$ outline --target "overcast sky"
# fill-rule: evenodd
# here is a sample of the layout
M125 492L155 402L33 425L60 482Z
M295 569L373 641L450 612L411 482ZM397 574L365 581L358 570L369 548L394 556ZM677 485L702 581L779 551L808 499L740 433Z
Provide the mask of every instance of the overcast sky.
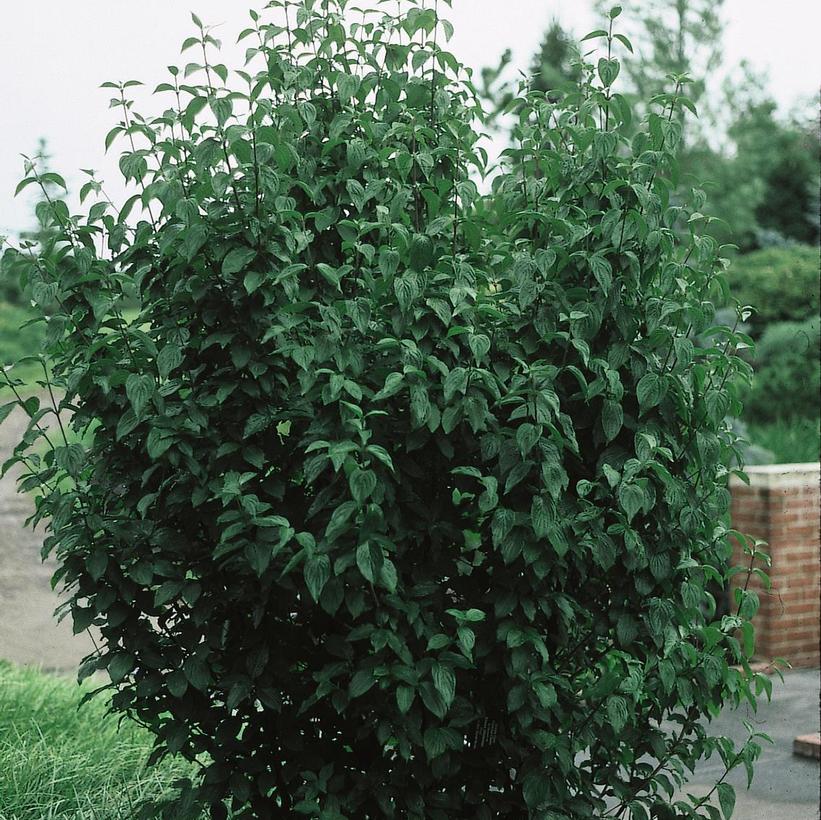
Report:
M13 197L14 187L22 175L21 153L34 153L39 137L47 138L54 170L63 174L75 192L83 180L78 168L97 168L116 196L116 151L104 156L103 137L117 118L108 108L109 92L98 88L104 80L136 78L152 86L166 79L165 66L180 61L179 44L193 32L189 13L194 9L207 24L221 24L218 35L231 44L248 19L246 8L263 5L249 0L86 0L76 3L52 0L25 3L5 0L0 33L0 233L13 233L31 226L31 199ZM725 0L725 64L732 67L744 59L769 74L769 87L784 113L803 100L816 98L821 78L821 3L814 0ZM578 37L596 26L588 0L454 0L449 17L457 30L450 47L464 63L476 69L495 63L506 48L513 49L515 65L526 68L546 26L554 16Z

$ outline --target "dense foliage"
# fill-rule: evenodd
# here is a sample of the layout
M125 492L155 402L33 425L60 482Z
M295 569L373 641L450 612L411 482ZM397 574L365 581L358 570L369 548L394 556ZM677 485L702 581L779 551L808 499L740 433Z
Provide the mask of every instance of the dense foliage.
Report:
M726 266L697 209L670 199L686 78L676 77L634 138L625 138L630 105L614 89L621 35L599 30L604 57L586 68L578 91L555 104L536 91L517 104L516 147L487 197L479 197L470 170L484 171L475 101L454 58L441 48L450 30L435 9L413 4L399 15L343 13L345 2L270 3L272 17L253 14L246 71L229 74L206 27L185 43L194 61L157 89L170 106L153 119L136 114L127 96L132 83L111 84L123 118L108 138L126 140L119 167L139 190L119 212L103 199L80 217L53 200L54 235L42 256L17 256L37 302L55 306L47 321L46 402L25 401L32 423L12 461L27 468L20 486L38 490L37 519L49 522L44 551L57 557L76 631L96 625L103 642L80 672L108 671L113 710L130 714L157 735L156 758L172 751L199 758L204 772L182 799L209 804L214 816L350 818L450 818L729 817L735 797L723 777L705 798L671 797L695 761L712 755L749 769L760 747L711 737L703 721L727 703L754 699L769 680L749 670L756 595L740 589L731 614L717 620L707 585L727 577L726 478L737 443L724 418L739 409L735 383L750 370L737 351L749 341L728 327L712 330L716 345L696 348L689 337L707 330ZM141 305L131 322L121 311L128 299ZM33 166L21 186L45 182ZM139 202L146 209L136 225L127 215ZM41 460L35 450L45 436L53 446Z

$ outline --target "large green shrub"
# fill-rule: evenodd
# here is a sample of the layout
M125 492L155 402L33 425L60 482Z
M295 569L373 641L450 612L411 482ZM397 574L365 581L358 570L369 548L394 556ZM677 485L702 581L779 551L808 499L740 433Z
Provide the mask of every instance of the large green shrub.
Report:
M816 318L801 322L778 322L767 327L756 347L754 362L755 373L750 391L745 403L745 417L752 421L768 421L817 417L820 411L819 400L821 393L821 328Z
M737 257L730 266L728 278L731 295L742 304L750 305L756 309L750 320L751 326L756 335L772 322L798 321L819 316L819 249L810 246L793 244L760 250Z
M737 444L723 419L738 408L734 384L747 367L734 351L744 338L724 328L715 347L695 349L688 335L706 330L714 311L706 298L726 266L711 239L699 236L699 213L669 201L683 80L677 77L632 143L620 135L630 109L611 86L619 70L612 33L600 32L609 55L587 69L579 91L557 106L534 93L518 106L517 146L488 197L479 198L469 171L484 170L473 96L443 44L449 29L432 7L342 17L344 2L271 3L274 20L253 13L244 91L231 90L207 28L188 41L194 62L158 88L170 104L158 118L139 117L126 97L130 82L112 88L122 105L123 174L137 183L144 216L134 224L102 202L81 218L56 201L60 274L33 261L27 271L38 299L58 304L48 323L48 352L70 426L94 432L90 444L68 443L59 424L40 427L56 408L28 401L33 424L11 462L26 466L22 487L40 487L36 519L50 522L45 552L56 556L76 631L96 624L103 642L81 671L107 670L115 710L129 714L157 734L157 752L198 756L204 771L187 795L238 817L399 818L585 818L593 816L717 817L707 798L672 800L673 787L699 759L716 753L728 768L753 761L760 747L711 737L701 721L728 703L750 700L770 681L749 671L756 594L740 591L732 614L717 621L706 586L727 571L727 463ZM734 794L722 778L714 790L727 817ZM123 319L121 304L136 297L142 308L134 321ZM54 446L41 462L31 448L46 434ZM677 240L679 223L691 226L687 242Z

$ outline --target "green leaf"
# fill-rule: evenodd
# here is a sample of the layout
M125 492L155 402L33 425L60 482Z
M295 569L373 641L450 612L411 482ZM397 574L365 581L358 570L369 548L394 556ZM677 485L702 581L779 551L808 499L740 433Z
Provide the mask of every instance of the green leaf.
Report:
M37 181L36 177L28 177L24 179L16 186L14 194L15 197L31 184L35 184Z
M396 691L396 696L397 706L401 714L407 714L411 707L415 698L415 689L409 686L403 685L398 685Z
M625 35L621 34L614 34L614 38L618 40L627 48L630 53L633 53L633 47L631 42Z
M337 88L340 101L344 104L349 103L357 93L359 88L360 83L359 79L356 75L344 73L340 73L337 78Z
M454 367L445 378L443 388L444 398L446 402L450 402L457 392L465 393L468 381L468 371L462 367Z
M427 710L440 719L444 719L447 712L447 707L440 693L431 683L425 682L419 687L419 693L422 701Z
M610 696L607 701L607 714L614 731L619 734L628 721L628 711L626 702L624 698L620 696Z
M158 372L161 379L166 379L172 371L178 367L182 362L182 351L178 344L170 343L163 347L158 356L157 361Z
M64 470L70 475L75 477L78 475L86 457L85 449L80 443L75 443L64 446L55 448L54 454L55 462L59 468Z
M542 427L529 423L524 423L517 428L516 435L516 440L520 455L524 458L527 456L542 436Z
M535 534L538 538L542 538L546 537L553 523L553 515L552 508L546 500L540 496L534 496L531 505L531 523Z
M433 244L430 237L420 234L416 234L412 239L409 250L409 257L410 267L415 271L421 272L431 265L433 257Z
M389 559L383 557L379 575L379 579L382 586L387 589L390 593L395 593L398 585L398 574L394 563Z
M606 441L610 442L616 437L622 428L623 424L623 410L621 404L612 400L605 400L602 406L602 411L601 422Z
M360 697L370 690L375 685L376 681L371 670L358 670L350 681L348 692L351 699Z
M188 682L195 688L201 691L205 691L211 684L213 680L208 666L204 660L195 656L187 658L184 662L182 669Z
M383 557L381 549L378 545L372 542L366 542L357 546L356 555L356 562L360 572L365 579L374 584L381 569L383 561Z
M139 418L142 411L155 392L156 386L154 378L147 374L140 374L132 373L128 378L126 382L126 395L131 404L135 416Z
M407 273L394 279L394 288L399 305L402 311L407 311L413 302L420 294L420 289L417 275L413 273Z
M360 213L364 208L366 195L361 183L354 179L349 179L346 183L346 189L352 202Z
M256 250L249 248L235 248L227 253L222 263L222 273L225 275L232 275L245 269L250 262L256 257Z
M223 127L232 114L233 106L230 97L210 97L209 104L211 109L219 125Z
M602 83L606 87L610 87L615 81L619 73L620 68L620 64L618 60L612 59L601 58L598 63L597 70Z
M428 640L427 647L427 651L442 649L450 644L451 640L448 636L442 633L437 633Z
M430 761L440 756L448 749L449 743L449 730L441 727L430 727L424 731L423 739L423 743L427 758Z
M459 626L457 629L457 638L459 646L463 653L468 659L472 659L472 654L475 643L475 634L472 629L466 626Z
M456 678L453 669L442 664L436 663L433 667L432 673L434 685L441 696L446 707L450 706L454 700L456 688Z
M18 401L14 400L0 407L0 425L6 419L16 406L18 406Z
M642 508L646 500L645 492L638 484L632 483L622 483L619 488L618 493L619 502L621 507L627 516L628 521L632 521L634 517Z
M735 791L733 786L727 783L718 783L717 788L719 803L725 820L729 820L732 816L734 811L736 799Z
M529 808L534 810L539 808L549 797L551 793L551 779L547 773L536 772L527 775L524 779L522 792L526 803Z
M415 427L423 425L427 419L430 408L430 403L427 391L423 384L413 384L410 388L410 403L412 420Z
M602 38L602 37L606 38L608 36L608 32L602 29L598 29L589 33L581 38L581 43L589 39Z
M88 629L94 620L96 613L93 607L76 607L72 609L73 627L73 633L78 634Z
M134 656L126 652L115 652L112 656L107 665L107 670L111 678L114 683L120 683L135 668L135 661Z
M153 459L158 458L170 448L174 440L174 433L154 427L149 432L146 441L146 450L149 456Z
M492 535L494 544L498 547L503 543L513 528L515 521L515 514L510 509L499 507L494 514L492 524Z
M341 290L342 268L334 268L324 263L318 263L316 267L319 272L327 282L339 290Z
M490 350L491 343L489 338L483 334L476 334L469 337L469 346L477 362L483 360Z
M377 445L368 445L366 448L366 452L388 467L393 473L394 467L391 457L384 447Z
M323 589L331 576L330 561L328 555L312 555L306 559L304 567L304 578L309 592L315 603L318 602Z
M243 280L243 285L247 293L250 294L254 293L265 279L265 276L261 272L252 270L247 272Z
M663 396L664 383L661 377L654 373L646 373L639 381L637 387L637 395L640 407L644 412L659 404Z
M376 401L391 397L399 392L404 382L404 377L402 373L394 372L387 375L384 385L380 391L375 394L374 399Z
M398 268L400 258L398 252L391 248L381 248L379 255L379 268L385 278L390 279L394 276Z
M552 524L548 532L547 536L557 555L561 558L569 551L570 545L566 535L561 527Z
M543 708L549 708L553 706L557 703L557 695L555 687L551 683L538 682L533 683L533 689L540 703Z
M86 560L85 565L89 574L95 581L100 579L104 574L107 567L109 559L107 553L102 549L98 548L93 550Z
M377 484L377 478L375 473L370 470L357 468L351 474L349 478L349 483L352 495L355 501L360 504L364 503L373 492Z
M352 501L341 504L336 508L332 514L325 533L326 538L330 541L334 541L337 537L350 528L349 520L355 512L357 507L356 503Z

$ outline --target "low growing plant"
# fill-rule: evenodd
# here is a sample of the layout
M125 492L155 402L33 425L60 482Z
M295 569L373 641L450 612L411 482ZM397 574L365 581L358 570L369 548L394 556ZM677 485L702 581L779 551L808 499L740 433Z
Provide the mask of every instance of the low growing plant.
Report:
M707 585L728 577L727 464L738 445L724 418L740 409L735 384L750 368L736 353L748 340L728 327L712 331L716 345L697 349L689 338L708 329L725 264L694 207L670 200L686 78L677 76L631 142L623 135L631 110L614 86L620 68L614 50L630 44L611 27L596 32L606 55L585 67L579 90L556 102L532 91L517 108L517 144L484 197L470 174L486 172L475 99L455 58L442 48L451 30L435 6L409 2L399 14L356 11L342 0L275 1L243 33L250 64L233 75L218 61L214 36L196 17L190 64L156 89L170 100L158 117L139 116L128 97L133 82L110 84L123 116L106 141L125 140L119 167L139 190L119 212L103 200L82 217L53 200L54 254L21 257L36 300L57 305L47 321L46 403L21 399L32 423L10 463L24 466L21 487L39 487L35 519L49 522L44 553L56 556L76 631L95 625L104 642L79 673L108 672L113 711L128 714L156 734L154 760L177 752L202 763L201 777L183 787L180 800L209 805L213 816L348 818L729 818L735 796L723 777L703 799L673 794L699 759L718 754L727 768L752 765L760 747L711 736L703 722L727 704L752 703L770 680L750 672L756 593L739 589L732 613L716 621ZM41 460L32 449L45 436L53 446ZM134 299L141 312L128 322L121 307ZM65 424L93 439L69 443ZM44 183L34 166L21 185Z

